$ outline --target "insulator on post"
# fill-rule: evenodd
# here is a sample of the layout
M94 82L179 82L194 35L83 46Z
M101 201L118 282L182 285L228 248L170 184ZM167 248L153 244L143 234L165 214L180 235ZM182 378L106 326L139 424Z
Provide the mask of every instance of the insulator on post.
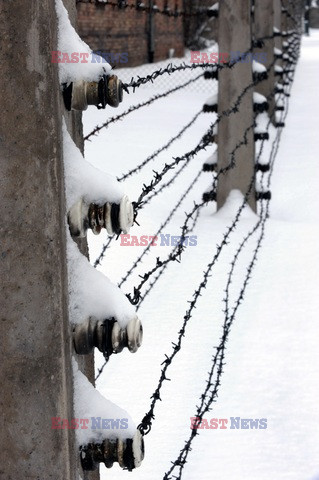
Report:
M276 37L280 37L282 34L280 30L276 27L274 27L273 30L273 36Z
M127 7L127 0L118 0L117 3L117 5L119 9L123 9Z
M71 110L83 111L87 109L89 105L94 105L100 109L104 108L108 105L114 107L118 107L119 103L121 103L123 99L123 86L121 81L116 75L103 75L101 79L97 82L87 82L83 80L72 82L67 86L64 86L63 92L63 96L66 109L70 111Z
M134 214L133 205L125 194L124 194L119 205L114 203L107 203L100 205L94 203L88 204L81 199L71 208L68 214L68 221L71 234L74 237L85 237L88 229L92 230L94 234L99 234L104 227L110 235L124 233L124 234L128 233L134 222Z
M210 113L214 112L217 113L218 109L218 95L216 94L208 98L203 106L203 112L207 113L212 112Z
M259 172L265 173L269 171L270 170L270 166L269 163L265 164L258 162L256 164L256 171L261 171Z
M283 58L283 54L282 50L279 49L275 47L274 50L274 57L277 59L281 59Z
M262 140L262 141L265 140L269 140L269 133L267 132L254 132L254 139L255 141Z
M98 348L104 355L108 357L113 354L120 353L126 347L130 352L135 353L142 344L143 334L143 329L140 321L136 315L123 329L114 318L110 319L100 320L91 317L84 323L75 325L73 331L73 342L76 353L80 355L85 355L91 353L94 348Z
M253 76L253 81L259 83L268 78L268 73L266 67L262 64L261 63L254 60L253 60L252 64Z
M253 109L255 113L262 113L269 110L269 104L265 96L262 95L257 92L254 92L253 95Z
M205 172L212 172L216 170L217 166L217 160L218 158L217 149L211 156L207 158L203 165L203 169L201 169Z
M90 444L80 446L80 456L82 467L84 471L95 471L98 467L99 463L104 463L107 468L111 468L116 461L120 466L123 469L131 471L140 466L144 458L145 450L143 437L139 430L137 430L133 438L123 439L118 438L114 439L106 439L100 443L88 443Z
M218 79L218 70L216 69L209 69L211 70L206 70L204 73L204 79Z
M137 0L136 5L136 10L141 10L141 11L146 9L145 3L140 0Z
M216 200L216 192L214 190L210 190L203 193L202 198L203 202L217 201Z
M264 200L270 200L271 198L271 192L269 191L256 191L255 197L257 201Z
M208 18L217 18L219 14L219 3L217 2L212 6L207 9L207 14Z

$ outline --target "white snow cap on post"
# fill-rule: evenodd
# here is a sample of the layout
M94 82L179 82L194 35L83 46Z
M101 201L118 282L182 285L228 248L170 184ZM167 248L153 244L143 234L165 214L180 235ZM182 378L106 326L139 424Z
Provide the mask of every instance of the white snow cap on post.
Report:
M70 323L75 324L82 323L91 316L99 320L115 318L121 328L125 328L131 320L136 317L135 309L123 292L104 275L93 267L86 258L80 252L76 244L68 233L67 238L67 247L68 269L69 287Z
M75 418L89 420L88 428L81 428L76 429L76 438L79 446L88 444L89 442L99 443L106 439L112 439L119 438L123 440L129 438L133 438L136 432L136 427L130 415L124 410L101 395L94 387L83 373L79 371L76 361L73 358L74 392L74 410ZM92 429L92 418L97 419L101 417L101 427L102 425L102 419L107 419L115 421L120 419L118 428L98 428Z
M82 154L71 138L66 126L65 121L63 121L63 148L66 194L66 206L68 211L81 197L87 203L95 203L102 204L107 202L119 204L124 196L124 192L120 184L115 177L97 169L84 159Z
M93 53L89 46L81 39L71 24L68 13L64 5L62 0L55 0L56 9L58 20L58 48L59 56L54 58L62 60L59 63L59 79L61 84L66 83L68 84L72 82L81 80L88 81L98 81L103 74L110 74L112 68L106 60L99 56ZM73 60L78 59L78 61L71 62L72 58L73 53ZM52 61L55 53L52 52ZM70 62L66 61L69 57Z
M253 60L252 65L252 69L254 73L262 73L267 72L267 68L262 64L261 63L256 61L257 60Z

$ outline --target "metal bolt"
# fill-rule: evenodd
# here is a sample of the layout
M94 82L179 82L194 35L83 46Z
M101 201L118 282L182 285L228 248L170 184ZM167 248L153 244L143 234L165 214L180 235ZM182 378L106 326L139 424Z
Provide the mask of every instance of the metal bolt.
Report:
M121 328L117 321L113 317L112 319L100 320L90 317L86 322L74 326L73 335L74 348L77 354L83 355L91 353L94 347L98 348L105 356L109 356L114 353L120 353L126 346L130 352L135 353L142 344L143 329L140 321L136 315L127 325L125 328Z

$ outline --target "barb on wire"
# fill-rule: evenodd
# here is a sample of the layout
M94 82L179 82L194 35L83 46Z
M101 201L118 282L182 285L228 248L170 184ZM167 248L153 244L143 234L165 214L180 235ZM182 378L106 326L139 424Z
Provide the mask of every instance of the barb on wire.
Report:
M138 286L133 288L133 294L127 294L128 298L133 305L137 305L140 301L141 295L141 290L145 284L154 273L168 263L175 261L180 261L181 256L186 247L182 241L175 246L165 260L161 260L157 257L156 265L147 272L140 276L141 280ZM245 129L243 139L238 142L229 156L230 158L229 164L220 170L215 177L214 180L212 189L214 190L219 176L226 173L230 169L235 167L235 156L238 149L247 144L247 136L249 131L254 128L254 122L250 126ZM188 231L188 224L198 209L205 205L208 201L204 200L198 204L194 203L193 209L189 212L185 214L186 216L183 226L181 228L181 239L184 239Z
M149 156L142 162L134 168L130 170L125 174L117 178L118 181L122 181L135 173L139 172L139 171L151 161L156 158L159 154L166 150L177 140L182 137L185 132L195 123L197 119L202 113L202 109L201 109L180 131L165 144L161 148L157 149L154 153Z
M97 134L104 128L106 128L111 124L123 119L125 117L131 113L145 106L149 106L154 102L159 99L164 98L175 92L180 90L199 80L203 76L202 72L201 74L194 78L189 80L186 82L168 90L166 92L152 96L151 98L144 102L142 102L131 107L122 113L117 115L110 118L104 123L96 127L87 135L84 138L85 141L90 139L93 136Z
M134 10L143 13L148 13L153 12L154 15L162 15L168 17L176 18L191 17L199 17L204 16L209 18L218 16L218 8L211 8L203 7L199 9L195 12L189 12L179 9L177 3L175 3L175 7L172 9L165 5L163 9L159 8L155 2L152 7L145 5L145 3L141 1L138 1L134 3L128 3L127 0L76 0L76 4L83 4L87 3L91 4L95 4L112 7L113 9L124 10Z
M200 403L197 409L195 417L196 417L197 427L203 419L205 414L211 410L211 406L217 397L223 371L226 345L230 331L232 325L239 307L244 298L245 292L260 250L265 233L265 226L266 222L269 217L269 210L270 200L266 200L266 208L264 208L263 203L259 219L252 230L245 236L235 254L228 277L225 293L225 316L223 328L223 334L212 360L212 365L206 383L206 387L203 393L200 397ZM229 312L229 294L233 273L240 254L250 238L260 229L261 230L253 256L248 268L242 287L235 303L231 315ZM191 450L191 445L198 432L196 428L191 430L191 433L184 446L181 450L177 458L169 469L164 475L163 480L169 480L173 478L179 480L181 479L183 470L187 461L188 454ZM279 146L282 129L279 129L275 138L270 155L271 172L268 177L268 189L270 184L274 162ZM177 475L170 476L176 468L178 471ZM284 115L287 116L287 108ZM213 379L215 374L215 381Z
M157 231L152 237L157 237L159 234L166 226L171 220L183 201L189 193L193 188L199 179L202 173L202 168L196 176L192 181L186 190L179 199L178 201L165 220L160 226ZM150 250L151 244L148 244L143 251L139 257L135 261L130 269L122 279L118 285L120 288L124 284L138 265L142 260L143 258L148 252Z

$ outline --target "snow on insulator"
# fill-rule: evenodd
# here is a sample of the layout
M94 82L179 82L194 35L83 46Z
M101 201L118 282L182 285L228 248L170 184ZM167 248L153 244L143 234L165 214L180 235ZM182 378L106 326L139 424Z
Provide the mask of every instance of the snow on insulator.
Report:
M284 92L284 88L282 84L280 83L276 83L275 86L275 93L280 93Z
M275 77L276 76L282 78L285 72L284 71L282 67L278 65L275 65L274 70Z
M264 185L260 182L256 182L255 188L256 196L256 200L270 200L271 198L271 193L269 190L265 190L265 189Z
M101 321L114 318L121 329L125 329L132 320L135 325L136 313L135 309L121 289L111 282L109 278L92 266L87 258L81 254L77 245L72 239L70 235L67 235L68 284L69 302L69 311L70 323L74 326L78 324L82 324L85 320L91 317Z
M218 17L219 9L219 4L218 2L216 3L207 9L207 15L209 18L212 17Z
M289 47L289 43L286 41L285 40L282 44L282 48L287 49Z
M206 172L211 172L216 170L218 156L217 151L217 150L204 162L203 167L203 171Z
M71 110L83 111L87 109L89 105L94 105L100 109L104 108L108 105L112 107L118 107L119 103L121 103L123 99L123 86L121 80L119 80L117 76L113 75L108 76L104 75L98 82L88 82L81 80L72 82L68 85L64 84L63 96L66 109L70 111Z
M265 66L259 62L258 62L255 60L254 59L252 63L253 77L254 81L260 82L268 78L268 75L267 70Z
M263 157L258 155L258 156L256 159L256 170L261 172L264 173L270 170L270 167L269 160L267 157Z
M269 118L267 114L265 113L261 113L263 114L258 114L255 119L254 136L255 141L260 140L268 140L269 138L269 134L267 130L269 122Z
M96 346L107 358L114 353L119 353L126 347L130 352L135 353L142 344L143 333L142 324L136 315L128 323L124 328L120 327L118 323L114 318L110 319L101 320L91 317L85 322L74 326L73 335L74 346L76 353L82 355L91 353Z
M275 119L274 126L277 128L281 128L285 127L285 124L282 119L282 115L283 114L275 112Z
M133 206L124 192L118 181L113 177L97 169L84 160L82 154L69 135L65 122L63 122L63 151L66 192L66 206L68 213L68 217L71 234L76 237L84 237L89 227L96 234L100 233L102 228L106 228L109 234L118 233L127 233L134 222L134 217Z
M134 223L134 213L132 204L126 195L124 195L119 204L107 202L103 204L98 204L94 203L88 204L84 202L82 198L72 206L68 213L68 221L71 234L74 237L85 237L88 229L91 229L93 233L97 235L101 232L102 228L106 229L109 235L118 234L122 233L127 234Z
M146 5L141 1L137 1L136 8L138 10L144 10L146 7Z
M259 113L261 113L268 110L269 108L269 104L267 101L266 97L256 92L253 93L253 98L254 112Z
M278 28L274 27L273 30L273 36L276 37L281 37L282 35L282 33Z
M290 60L290 55L286 53L284 54L283 54L282 58L285 60Z
M208 98L203 106L203 112L216 112L217 114L218 106L218 94L214 94L214 95Z
M274 55L276 59L280 59L284 57L283 56L282 50L279 49L275 47L274 50Z
M120 467L130 471L140 466L144 457L144 443L142 435L135 425L130 415L124 410L112 402L102 396L89 381L84 374L79 371L77 363L74 359L72 363L73 368L74 384L74 417L82 420L86 419L87 425L79 425L79 428L75 429L76 439L79 446L80 458L83 470L93 471L98 468L99 463L104 463L107 468L111 468L115 462L119 463ZM84 426L88 428L80 428Z

